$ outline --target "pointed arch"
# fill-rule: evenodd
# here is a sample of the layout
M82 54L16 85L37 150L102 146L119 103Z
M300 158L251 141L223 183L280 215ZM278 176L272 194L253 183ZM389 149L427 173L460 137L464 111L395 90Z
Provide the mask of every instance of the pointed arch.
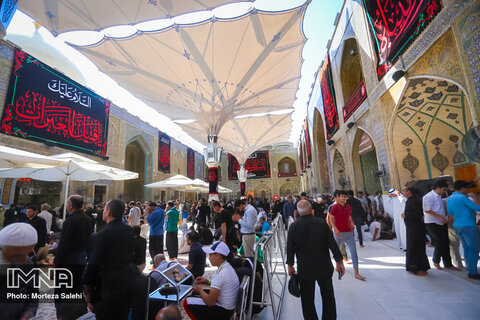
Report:
M352 150L352 157L355 176L355 184L357 191L361 191L372 194L383 189L382 187L378 173L379 169L377 152L375 143L371 136L367 131L360 127L359 127L356 132Z
M394 110L389 131L390 140L393 144L394 166L399 184L404 184L413 180L429 179L444 175L450 175L456 179L459 168L471 167L475 169L475 162L471 156L473 151L473 144L464 138L473 125L472 117L473 111L465 89L455 80L438 76L428 75L420 75L408 79L401 96Z
M295 160L287 156L284 157L278 161L278 177L293 177L297 175L297 172Z
M143 200L144 201L148 200L148 196L152 198L152 190L147 196L147 189L143 186L152 180L152 153L147 142L142 135L136 135L127 141L125 148L125 169L131 171L136 172L140 175L137 179L131 180L126 180L124 183L124 196L125 200L130 201L132 200L137 201Z
M186 176L187 174L186 170L187 164L186 158L183 153L179 150L174 153L172 165L172 174L175 175L180 174Z
M290 182L285 182L280 186L279 191L280 196L284 197L285 196L298 194L298 187L294 184Z
M319 191L328 191L330 187L330 178L328 164L327 148L326 143L325 128L322 116L318 109L316 108L314 109L313 130L313 145L315 164L314 169L315 167L316 180Z
M269 199L273 197L271 187L263 183L261 183L254 188L254 192L255 198L259 199L259 198L263 199L265 198Z
M348 185L348 181L345 170L345 162L343 156L340 151L336 148L334 152L332 165L333 171L333 176L335 189L346 189L347 185Z

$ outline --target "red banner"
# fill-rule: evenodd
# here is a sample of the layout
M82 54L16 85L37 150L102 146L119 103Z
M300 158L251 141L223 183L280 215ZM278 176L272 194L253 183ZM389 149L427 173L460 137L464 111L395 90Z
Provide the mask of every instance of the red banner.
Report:
M320 72L320 84L322 93L324 112L326 131L327 140L331 139L331 138L339 128L339 122L333 84L332 72L331 71L328 51L326 57Z
M304 168L303 153L303 151L302 140L300 140L299 147L299 154L300 168L303 173Z
M362 103L366 98L367 94L364 80L363 79L361 83L359 86L344 106L343 111L344 121L346 121L355 111Z
M306 118L304 124L304 133L306 149L306 153L307 157L306 166L310 165L310 164L312 161L312 156L311 145L308 127L308 118Z

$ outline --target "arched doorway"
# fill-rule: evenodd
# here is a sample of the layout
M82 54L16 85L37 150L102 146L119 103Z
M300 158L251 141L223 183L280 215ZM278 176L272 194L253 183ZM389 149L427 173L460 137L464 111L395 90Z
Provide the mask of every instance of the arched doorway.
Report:
M268 199L272 198L272 194L271 189L268 185L264 184L259 184L254 188L254 192L255 198L260 199Z
M146 177L147 156L142 145L137 138L129 143L126 147L125 162L125 169L131 171L136 172L140 175L137 179L131 180L126 180L124 183L124 201L145 201L145 190L144 186L147 182Z
M382 190L379 173L379 168L375 146L375 145L371 137L363 130L359 129L356 134L352 156L354 167L356 185L357 191L362 191L371 194Z
M181 151L177 151L174 155L173 159L172 168L172 174L175 175L180 174L186 176L187 163L186 158L182 153Z
M280 196L284 197L290 195L294 195L298 194L298 188L293 183L289 182L285 182L285 183L281 185L279 190Z
M350 184L348 177L346 176L344 159L342 155L338 150L339 149L335 149L333 161L333 176L335 183L335 189L345 190Z
M442 175L450 175L456 179L470 180L477 175L476 171L478 163L473 152L474 144L469 138L473 129L470 106L463 90L460 86L449 80L430 77L419 77L408 80L403 95L396 108L390 133L393 146L398 181L402 185L413 180L419 180L435 178Z
M281 177L293 177L297 175L296 168L296 164L294 160L292 158L288 157L283 157L278 163L278 176Z
M343 93L344 101L345 105L349 100L353 94L359 87L363 81L363 75L362 66L356 39L354 38L350 38L344 41L344 45L342 53L341 72L341 78Z
M326 144L325 129L322 117L320 112L315 107L314 114L313 137L313 145L314 151L316 155L316 169L318 189L319 191L328 192L330 188L330 179L328 165L327 149Z

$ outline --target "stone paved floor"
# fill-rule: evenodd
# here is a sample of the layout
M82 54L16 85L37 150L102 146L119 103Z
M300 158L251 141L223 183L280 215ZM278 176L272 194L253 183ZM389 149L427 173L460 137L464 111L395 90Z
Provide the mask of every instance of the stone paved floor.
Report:
M404 267L405 259L405 254L396 247L396 240L383 240L374 242L365 242L365 248L358 248L360 273L368 279L364 282L354 279L352 265L346 265L346 275L340 280L334 275L333 279L337 308L337 315L338 319L354 320L359 319L377 320L401 319L424 320L480 319L480 281L467 279L467 270L457 271L431 269L427 277L418 277L406 272ZM301 319L301 308L300 299L290 295L286 291L280 319ZM268 320L273 319L271 309L265 309L255 319ZM321 299L319 290L317 285L315 303L319 317L321 318ZM431 260L433 248L428 248L427 253Z
M347 273L341 280L337 280L336 273L333 279L337 308L338 319L359 320L363 319L374 320L404 319L423 320L480 319L480 281L467 279L467 270L457 271L450 271L431 269L427 277L417 277L405 271L404 265L405 257L404 252L396 248L396 240L382 240L375 242L365 242L365 248L357 248L359 256L360 270L361 274L367 277L367 281L363 282L353 278L353 270L351 265L346 265ZM301 319L301 310L300 299L292 297L286 292L280 318L281 320ZM46 320L55 319L55 309L52 303L41 303L35 320ZM267 320L273 319L271 308L266 308L254 319ZM317 286L315 302L318 314L321 315L321 297ZM215 268L206 268L206 276L210 277ZM188 254L179 255L179 260L188 259ZM427 248L427 252L431 260L433 248ZM185 313L181 307L183 318L188 319ZM147 252L147 267L150 260Z

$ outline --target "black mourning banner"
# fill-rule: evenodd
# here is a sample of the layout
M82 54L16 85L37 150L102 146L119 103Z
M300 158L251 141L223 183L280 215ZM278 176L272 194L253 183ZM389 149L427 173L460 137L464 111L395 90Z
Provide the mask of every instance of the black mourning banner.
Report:
M194 179L195 175L195 152L193 149L189 148L187 148L187 177L191 179Z
M158 170L164 173L170 173L170 151L171 139L166 133L160 132L159 133L159 145L158 166Z
M387 0L362 0L366 11L371 33L373 37L377 54L377 75L380 81L399 56L404 52L440 11L442 7L441 0L399 0L395 1Z
M327 51L326 57L321 69L319 78L321 89L323 101L324 112L326 131L327 140L331 139L331 138L336 132L339 128L339 122L336 103L335 97L335 93L333 85L333 79L331 70L330 65L329 57L329 53Z
M251 154L246 161L245 165L245 169L248 170L247 178L269 178L270 176L269 154L267 149L267 151L258 151ZM237 172L240 168L238 161L233 155L229 154L229 165L228 169L229 175L229 180L238 180Z
M9 135L56 145L77 151L104 157L107 151L108 129L110 102L92 91L46 65L19 49L16 49L2 120L0 126L0 132Z

